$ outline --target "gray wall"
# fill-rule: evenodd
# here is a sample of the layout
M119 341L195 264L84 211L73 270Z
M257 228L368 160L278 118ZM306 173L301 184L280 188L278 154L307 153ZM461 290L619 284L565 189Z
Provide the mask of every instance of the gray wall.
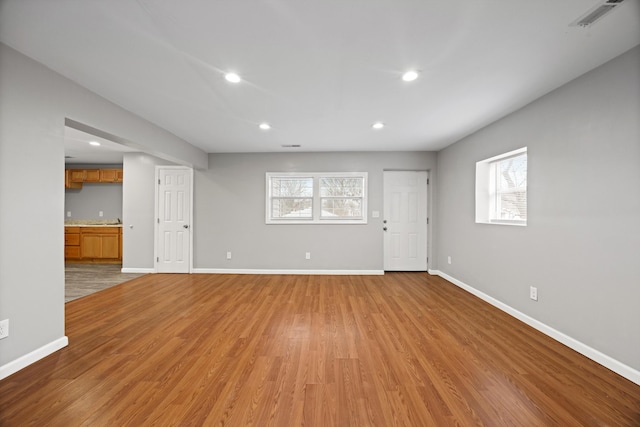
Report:
M635 369L640 371L640 264L638 256L640 245L640 66L640 49L638 47L560 88L513 114L438 153L437 264L439 270ZM477 161L524 146L528 146L528 227L518 227L478 224L474 223L474 174ZM539 302L528 299L529 285L538 287ZM452 257L452 265L447 264L447 255Z
M124 174L125 178L122 186L123 192L123 269L154 269L154 224L155 202L155 166L160 165L173 165L173 163L144 153L124 153Z
M350 270L383 270L382 193L383 169L406 170L430 170L434 175L436 164L436 153L422 152L346 153L234 154L209 154L209 170L195 171L194 204L194 268L259 269ZM339 172L343 171L368 172L368 200L369 220L367 225L265 225L265 172ZM370 213L375 210L380 211L380 218L372 218ZM227 250L232 252L232 260L225 260ZM305 260L305 252L311 252L311 260Z
M64 119L68 117L150 147L156 151L180 158L184 163L206 167L207 157L203 152L180 139L68 80L5 45L0 43L0 169L0 315L0 319L10 319L10 337L0 340L0 374L10 362L16 363L29 353L64 340L64 150Z
M65 220L70 219L74 220L83 219L113 219L122 218L123 191L123 183L84 183L82 189L65 189L65 204L64 209ZM122 165L118 165L74 164L75 165L66 165L66 169L77 169L122 168ZM99 216L99 211L103 211L103 217ZM67 212L71 212L71 217L67 216Z

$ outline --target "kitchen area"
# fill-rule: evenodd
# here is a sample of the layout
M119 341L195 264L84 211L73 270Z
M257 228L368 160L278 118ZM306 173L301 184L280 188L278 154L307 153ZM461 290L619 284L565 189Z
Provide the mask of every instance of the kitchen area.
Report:
M122 257L122 192L123 168L95 168L87 169L81 166L71 169L65 169L65 262L107 264L122 264Z
M66 146L64 183L65 187L64 238L65 270L65 303L107 288L142 275L133 273L122 273L123 246L122 241L123 191L124 173L122 159L123 150L108 141L66 126L65 131Z

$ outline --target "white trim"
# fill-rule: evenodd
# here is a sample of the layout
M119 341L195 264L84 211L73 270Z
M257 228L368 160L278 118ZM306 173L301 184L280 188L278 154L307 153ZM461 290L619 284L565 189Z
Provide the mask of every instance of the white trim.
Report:
M527 146L514 150L504 153L479 161L478 163L489 163L494 162L498 160L501 160L506 159L511 157L515 157L519 155L527 152Z
M150 273L154 273L157 271L153 268L122 268L120 273L136 273L141 274L139 273L145 274Z
M227 269L205 268L196 268L191 271L195 274L251 274L294 275L384 275L384 270L309 270L287 269Z
M0 380L5 378L34 363L67 346L69 342L68 337L64 336L33 351L14 360L0 367Z
M430 274L437 275L483 300L561 343L605 367L613 371L636 384L640 385L640 371L633 368L589 346L533 318L488 295L449 275L438 270L429 270Z

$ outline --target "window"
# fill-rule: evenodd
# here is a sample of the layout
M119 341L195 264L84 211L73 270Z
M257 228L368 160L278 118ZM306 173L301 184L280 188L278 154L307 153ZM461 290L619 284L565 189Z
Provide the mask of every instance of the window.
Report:
M520 225L526 225L527 221L527 148L520 149L494 157L476 163L476 223L484 223Z
M303 223L318 224L367 224L366 212L367 178L367 173L266 173L266 224L299 224Z

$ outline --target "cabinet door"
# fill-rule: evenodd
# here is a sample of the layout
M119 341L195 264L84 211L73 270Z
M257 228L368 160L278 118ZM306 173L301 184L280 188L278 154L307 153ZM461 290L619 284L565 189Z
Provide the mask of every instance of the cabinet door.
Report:
M82 182L84 174L84 171L81 171L81 173L76 173L76 180L75 182L72 178L72 174L73 170L67 169L65 169L65 189L81 189L82 187Z
M68 246L79 246L80 242L80 235L78 234L65 234L65 245Z
M100 182L100 170L98 169L92 169L90 170L85 170L85 177L84 182Z
M87 235L82 235L81 240L81 258L100 258L102 254L102 235L97 235L89 234Z
M66 246L65 249L65 259L77 259L81 257L80 250L80 246Z
M86 171L82 169L73 169L71 170L70 171L70 181L73 182L80 182L78 183L84 182L85 178L85 173Z
M115 182L117 177L116 170L117 169L101 169L100 172L100 182Z
M120 257L119 250L119 235L112 235L102 235L101 250L102 248L101 258L105 258L116 259Z

